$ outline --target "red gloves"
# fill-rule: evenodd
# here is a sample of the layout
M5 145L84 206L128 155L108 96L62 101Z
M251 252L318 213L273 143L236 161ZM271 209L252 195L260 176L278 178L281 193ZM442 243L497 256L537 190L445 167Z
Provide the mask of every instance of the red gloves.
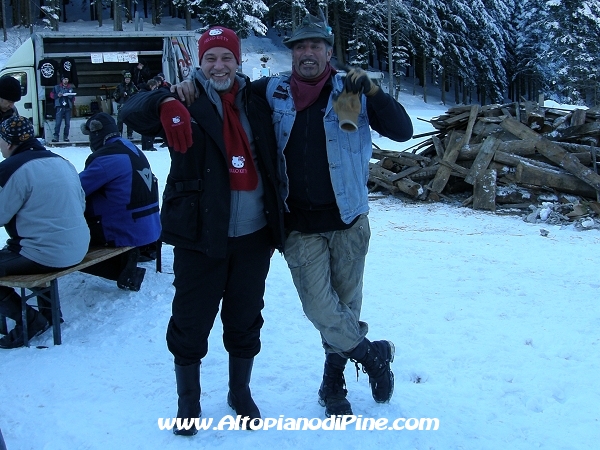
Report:
M188 111L180 101L174 99L163 103L160 107L160 119L165 132L168 145L175 151L182 153L186 153L187 149L192 146L192 135L190 115Z

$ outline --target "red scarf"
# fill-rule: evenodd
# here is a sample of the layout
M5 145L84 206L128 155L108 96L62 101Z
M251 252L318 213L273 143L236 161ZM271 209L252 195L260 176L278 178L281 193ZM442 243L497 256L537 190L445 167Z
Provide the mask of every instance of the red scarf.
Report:
M331 75L336 73L329 63L327 63L326 68L320 76L311 79L305 78L296 72L295 67L293 70L290 83L293 100L297 111L301 111L312 105L317 99L323 87Z
M239 190L248 191L256 189L258 185L258 177L252 155L248 138L240 120L240 114L239 110L235 104L235 98L240 86L235 79L232 89L226 93L220 94L223 108L223 133L227 155L230 178L230 185L232 190Z

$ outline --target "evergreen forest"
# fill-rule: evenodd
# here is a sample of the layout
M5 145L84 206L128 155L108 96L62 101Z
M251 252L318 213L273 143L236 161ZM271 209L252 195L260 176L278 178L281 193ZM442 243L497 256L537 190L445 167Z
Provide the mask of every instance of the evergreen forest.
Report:
M600 0L282 0L1 0L1 22L5 37L12 27L29 27L42 22L48 29L59 30L61 22L68 21L66 5L74 5L91 20L113 19L116 31L122 22L135 20L136 14L158 24L165 15L185 20L187 29L202 31L212 24L221 24L235 30L243 38L251 34L264 35L270 28L282 36L290 35L306 14L325 16L335 35L334 56L338 62L381 71L388 75L392 92L408 86L421 86L425 102L428 89L437 89L442 102L486 104L520 100L537 100L540 95L558 102L593 107L600 103L600 39Z

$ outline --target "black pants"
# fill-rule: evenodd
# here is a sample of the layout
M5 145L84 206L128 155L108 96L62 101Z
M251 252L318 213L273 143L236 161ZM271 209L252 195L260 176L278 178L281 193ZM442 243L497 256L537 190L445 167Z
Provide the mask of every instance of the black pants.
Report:
M154 136L152 136L142 135L141 138L142 150L148 150L153 148L154 138Z
M3 248L0 252L0 276L13 275L43 274L60 270L60 268L46 266L35 262L17 253ZM37 297L38 305L43 316L52 324L50 303L42 297ZM0 301L15 291L11 287L0 286ZM20 311L21 304L17 297L14 296L6 300L12 302ZM32 291L35 292L35 287Z
M80 270L82 272L101 277L113 281L117 281L120 274L126 267L130 253L137 250L133 249L88 267Z
M270 263L270 248L268 230L264 229L246 236L228 239L227 256L223 259L211 258L200 252L177 247L174 248L174 285L176 290L172 305L172 312L167 331L167 344L178 365L192 364L204 358L208 350L208 337L214 323L222 299L221 317L223 324L223 337L224 347L231 356L242 358L251 358L260 352L260 330L264 322L261 313L264 303L263 299L266 278Z

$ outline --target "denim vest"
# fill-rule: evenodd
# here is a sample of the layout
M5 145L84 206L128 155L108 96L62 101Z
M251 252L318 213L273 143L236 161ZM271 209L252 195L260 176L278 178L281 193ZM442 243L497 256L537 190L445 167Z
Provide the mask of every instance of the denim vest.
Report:
M340 129L338 115L334 112L332 99L334 95L340 93L343 87L341 75L332 76L333 89L326 108L324 120L327 156L331 181L342 220L346 223L351 223L358 215L369 212L367 183L369 174L369 163L372 153L371 133L366 108L366 96L361 96L361 110L358 121L358 130L354 132L345 132ZM291 95L290 76L270 78L267 87L266 96L273 112L272 119L277 139L278 153L278 171L281 182L280 195L285 202L289 194L289 183L284 151L294 123L296 112Z

